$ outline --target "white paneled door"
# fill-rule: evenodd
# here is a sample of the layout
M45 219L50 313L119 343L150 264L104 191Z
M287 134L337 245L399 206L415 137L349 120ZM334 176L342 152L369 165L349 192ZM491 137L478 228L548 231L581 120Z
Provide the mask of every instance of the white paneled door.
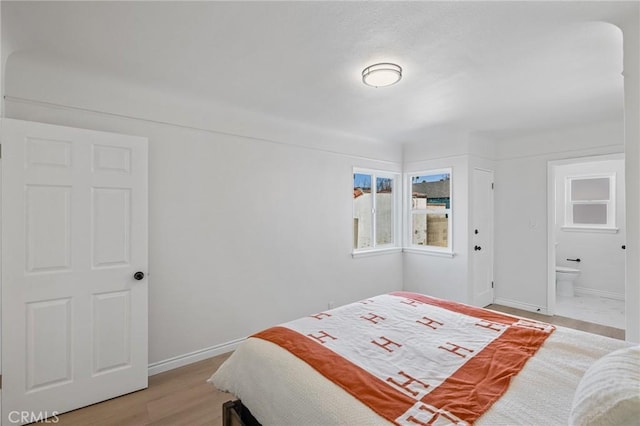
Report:
M474 304L478 306L485 306L493 303L494 298L493 279L493 241L494 229L493 224L494 220L493 207L493 186L494 178L493 171L480 169L473 169L473 184L472 191L473 205L472 216L473 220L472 239L472 271L474 291Z
M147 275L148 256L147 237L147 139L8 119L2 119L0 131L2 163L2 425L26 423L147 387Z

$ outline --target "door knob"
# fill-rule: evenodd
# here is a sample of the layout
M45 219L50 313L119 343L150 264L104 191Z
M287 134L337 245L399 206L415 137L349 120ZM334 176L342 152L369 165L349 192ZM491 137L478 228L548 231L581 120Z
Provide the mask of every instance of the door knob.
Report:
M139 271L135 273L134 272L133 278L136 280L142 280L144 277L145 276L143 272Z
M474 248L475 251L479 251L481 250L481 246L476 245Z
M626 245L622 245L621 247L624 251L626 249Z

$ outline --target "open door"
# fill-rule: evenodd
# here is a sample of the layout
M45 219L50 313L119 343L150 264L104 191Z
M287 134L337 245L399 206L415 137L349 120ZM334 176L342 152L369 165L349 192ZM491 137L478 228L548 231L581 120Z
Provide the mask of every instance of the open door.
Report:
M147 387L147 267L148 263L147 190L147 139L8 119L2 119L0 128L2 161L2 252L2 425L28 423Z

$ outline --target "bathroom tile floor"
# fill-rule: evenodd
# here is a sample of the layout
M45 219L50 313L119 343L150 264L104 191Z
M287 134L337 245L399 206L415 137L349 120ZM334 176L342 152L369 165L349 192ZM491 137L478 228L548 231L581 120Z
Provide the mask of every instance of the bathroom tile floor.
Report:
M555 314L560 316L582 320L621 329L625 329L625 314L624 301L589 295L577 294L573 297L557 296Z

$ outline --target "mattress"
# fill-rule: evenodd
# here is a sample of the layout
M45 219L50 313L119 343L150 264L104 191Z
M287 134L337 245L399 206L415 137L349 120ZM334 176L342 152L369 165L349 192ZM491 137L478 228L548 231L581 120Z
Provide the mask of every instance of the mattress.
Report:
M380 416L359 400L286 349L263 339L252 337L245 340L209 380L219 389L237 395L263 425L379 425L394 424ZM585 371L597 360L606 354L629 345L625 342L561 327L557 327L535 354L512 380L507 390L475 423L479 425L567 425L574 394Z

